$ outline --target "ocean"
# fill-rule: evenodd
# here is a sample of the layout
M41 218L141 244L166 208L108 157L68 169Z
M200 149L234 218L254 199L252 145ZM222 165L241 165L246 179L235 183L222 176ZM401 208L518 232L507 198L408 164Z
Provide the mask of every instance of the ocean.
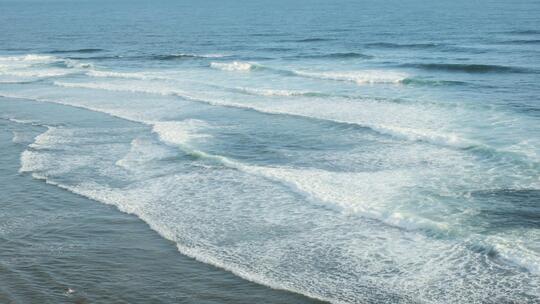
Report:
M364 1L342 0L254 1L0 0L0 303L540 303L540 2L532 0L428 1Z

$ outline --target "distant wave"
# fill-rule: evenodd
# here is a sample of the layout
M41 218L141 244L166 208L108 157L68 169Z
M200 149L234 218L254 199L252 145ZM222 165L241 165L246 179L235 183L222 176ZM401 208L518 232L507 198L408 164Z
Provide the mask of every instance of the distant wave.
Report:
M492 72L501 73L526 73L529 71L524 68L498 65L480 64L464 64L442 63L406 63L399 66L406 67L410 67L422 69L427 70L434 70L455 72L478 73L488 73Z
M535 44L540 44L540 39L519 39L515 40L510 40L498 42L501 44L510 44L525 45L532 44L537 45Z
M174 60L187 59L208 58L220 58L225 57L225 55L219 54L209 54L203 55L188 53L180 53L178 54L154 55L149 58L160 60Z
M518 30L506 32L506 33L522 35L531 35L540 34L540 30L535 30L529 29L527 30Z
M204 54L182 53L175 54L165 54L143 55L114 55L92 56L85 57L77 56L73 56L67 57L68 59L83 60L113 60L117 59L128 60L159 60L166 61L196 59L203 59L220 58L227 57L227 55L219 54Z
M402 80L401 81L402 84L409 85L414 85L423 86L421 85L430 86L460 86L469 85L469 83L461 81L444 80L440 80L426 79L410 77L411 78L406 78Z
M375 43L369 43L365 44L366 47L373 48L407 48L420 49L433 48L441 46L440 44L430 43L411 43L403 44L397 43L381 42L377 42Z
M314 37L316 38L309 38L294 40L291 41L296 42L305 43L314 42L318 42L331 41L336 39L326 38L318 38Z
M72 56L66 57L67 59L76 60L109 60L120 59L129 58L131 57L126 57L119 55L106 55L102 56L90 56L86 57L76 56Z
M402 49L425 50L434 50L440 52L463 52L479 54L487 51L484 49L445 44L439 43L408 43L400 44L402 43L379 42L375 43L369 43L365 44L365 48L390 49Z
M302 55L294 56L294 58L322 58L337 59L360 58L369 59L374 57L375 56L354 52L348 52L344 53L334 53L322 54L306 55Z
M84 48L82 49L64 50L54 50L47 52L53 54L74 53L95 53L105 51L104 49L94 48Z
M342 81L353 82L359 84L394 83L399 83L408 76L407 74L393 71L383 70L370 70L348 71L316 71L290 70L265 66L259 64L239 61L232 62L213 62L209 64L211 68L227 71L271 71L271 72L287 76L294 76L326 80Z
M293 48L281 47L263 47L265 48L261 48L257 50L261 51L278 52L285 52L294 50Z

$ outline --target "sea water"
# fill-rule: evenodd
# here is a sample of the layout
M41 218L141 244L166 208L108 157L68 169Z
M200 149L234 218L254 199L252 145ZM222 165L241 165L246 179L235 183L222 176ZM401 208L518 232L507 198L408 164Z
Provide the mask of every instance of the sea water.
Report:
M2 170L5 202L2 206L3 273L38 280L10 258L26 249L13 245L26 237L19 232L25 197L40 197L46 193L64 193L63 201L103 203L139 218L146 226L176 246L177 254L198 260L188 266L204 272L217 271L216 280L244 282L244 294L272 294L267 301L293 303L315 299L336 303L535 303L540 301L540 5L535 1L384 1L89 1L0 1L0 112L5 160ZM110 295L111 299L124 299L130 280L115 292L112 285L99 289L76 282L82 298L96 299L92 292ZM33 205L36 220L59 212L58 200L48 195ZM15 281L5 279L0 294L11 300L26 293ZM45 244L51 235L69 234L69 229L54 229L44 236L32 234L32 242ZM131 301L147 302L144 297L170 302L169 298L149 290ZM163 268L155 268L145 279L158 286ZM179 280L179 285L199 296L203 287ZM37 281L24 287L29 294L49 284ZM250 282L307 296L303 298L289 293L274 293ZM62 265L45 265L52 282ZM229 287L223 282L222 301L232 301ZM100 234L115 236L115 225L107 225ZM170 254L164 261L174 267L179 260ZM95 209L84 209L71 220L88 215ZM77 254L69 265L86 265ZM61 241L57 250L64 261L63 246ZM119 211L100 208L103 215ZM138 272L130 266L124 273Z

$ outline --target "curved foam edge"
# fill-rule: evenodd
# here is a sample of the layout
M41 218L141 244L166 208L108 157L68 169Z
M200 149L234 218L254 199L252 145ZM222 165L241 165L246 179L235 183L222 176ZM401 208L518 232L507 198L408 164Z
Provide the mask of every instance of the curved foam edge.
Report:
M73 87L95 89L115 91L132 92L177 96L195 102L203 103L215 106L220 106L229 107L252 110L261 113L277 115L286 115L329 121L343 124L356 125L360 127L367 128L379 133L410 141L421 141L433 144L457 148L468 148L479 144L462 138L455 134L446 134L432 131L385 125L342 120L319 116L306 115L300 112L293 112L282 110L265 108L238 103L201 99L196 96L192 96L188 93L182 91L157 89L142 89L134 87L124 88L110 84L100 84L90 83L82 84L76 83L54 82L55 85L67 87Z

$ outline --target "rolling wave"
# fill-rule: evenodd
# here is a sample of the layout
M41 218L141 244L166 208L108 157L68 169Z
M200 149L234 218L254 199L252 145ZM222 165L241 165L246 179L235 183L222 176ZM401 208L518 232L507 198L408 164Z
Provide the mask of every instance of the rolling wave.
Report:
M425 49L436 48L441 46L440 44L430 43L408 43L402 44L398 43L380 42L377 42L373 43L369 43L365 44L366 47L373 48L387 48L392 49L396 48L413 49Z
M220 54L210 54L202 55L190 53L180 53L176 54L156 55L150 56L151 59L163 60L167 61L168 60L173 60L192 59L200 59L215 58L219 58L226 57L226 55Z
M94 53L106 51L107 50L96 48L83 48L81 49L63 50L53 50L48 52L48 53L55 54L74 53Z
M384 135L410 141L417 141L457 148L464 149L477 146L477 144L469 140L464 139L454 134L448 134L425 130L404 127L350 120L340 119L323 111L317 113L301 108L283 108L270 106L252 105L229 101L201 99L199 96L193 95L188 92L173 89L153 88L143 88L136 86L125 86L103 83L68 83L55 81L54 84L58 86L85 88L114 91L135 92L152 94L177 96L192 101L217 106L229 107L249 110L267 114L278 115L286 115L321 120L329 121L342 124L353 125L363 128L367 128ZM319 105L327 110L334 107L331 103Z
M540 39L518 39L516 40L508 40L497 42L500 44L508 44L525 45L535 45L540 44Z
M383 202L401 197L408 188L417 185L413 179L415 172L398 170L352 173L282 167L273 167L251 166L223 156L206 153L191 146L190 141L194 138L208 137L199 130L208 126L205 122L197 120L171 121L142 121L138 121L152 126L152 130L163 143L174 146L190 155L218 162L223 165L249 174L259 176L280 183L314 203L333 206L339 210L376 220L391 226L409 230L444 232L450 229L446 223L432 221L424 217L409 213L385 208ZM49 127L47 131L36 137L34 143L30 145L36 151L26 150L21 155L20 173L30 172L36 179L43 179L52 184L101 202L117 205L122 211L132 213L136 210L126 209L115 203L120 194L110 197L91 195L86 191L81 191L80 186L67 186L48 178L48 174L62 175L75 168L92 164L92 159L88 157L78 157L65 166L57 167L38 153L43 148L53 147L58 144L75 143L66 138L54 134L59 128ZM535 255L521 249L509 247L506 241L492 237L482 240L476 240L478 245L487 248L511 263L525 267L533 272L538 271L539 264L535 260ZM131 141L132 146L145 143L138 141ZM122 165L129 166L129 162L123 161Z
M540 34L540 30L537 30L530 29L526 30L518 30L506 32L511 34L526 35L533 35Z
M481 64L463 64L441 63L406 63L399 66L405 67L409 67L427 70L432 70L454 72L477 73L526 73L531 72L526 68L497 65Z
M328 38L319 38L315 37L313 38L308 38L293 40L286 40L285 42L289 41L290 42L306 43L317 42L321 42L332 41L336 39Z
M54 61L59 60L59 58L52 56L46 55L30 54L26 54L28 55L10 56L0 56L0 62L31 62L29 63L41 62L45 63Z
M321 54L303 55L299 55L291 57L293 58L301 58L326 59L324 58L331 59L352 59L356 58L369 59L374 58L374 56L355 52L346 52L344 53L335 53Z
M269 67L254 63L237 61L231 62L212 62L210 65L211 68L227 71L239 71L243 72L252 71L268 71L286 76L296 76L316 79L352 82L361 85L365 84L390 83L397 84L407 78L407 74L400 72L385 70L371 70L349 71L315 71L293 70L284 69Z
M402 80L401 81L402 84L407 85L414 85L423 86L421 85L430 86L464 86L469 85L471 84L463 81L441 80L427 79L421 78L409 77Z

